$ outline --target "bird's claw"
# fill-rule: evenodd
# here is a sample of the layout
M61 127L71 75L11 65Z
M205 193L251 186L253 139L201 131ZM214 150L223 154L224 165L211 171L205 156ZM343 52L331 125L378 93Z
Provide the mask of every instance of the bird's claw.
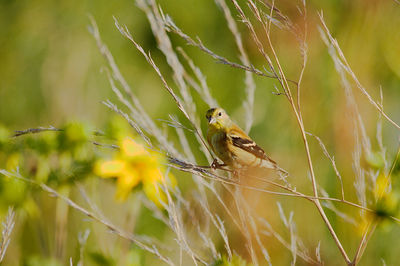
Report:
M214 159L211 165L211 167L214 171L215 170L221 166L220 162L219 164L217 160L218 159Z

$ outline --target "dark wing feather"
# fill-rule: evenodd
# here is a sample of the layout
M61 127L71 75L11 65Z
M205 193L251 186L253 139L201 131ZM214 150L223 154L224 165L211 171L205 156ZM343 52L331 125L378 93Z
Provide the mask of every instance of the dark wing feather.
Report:
M232 142L234 146L238 147L250 153L251 153L257 157L262 159L271 161L272 163L276 164L276 162L269 158L266 154L264 150L256 144L253 140L249 139L246 139L236 135L231 135Z

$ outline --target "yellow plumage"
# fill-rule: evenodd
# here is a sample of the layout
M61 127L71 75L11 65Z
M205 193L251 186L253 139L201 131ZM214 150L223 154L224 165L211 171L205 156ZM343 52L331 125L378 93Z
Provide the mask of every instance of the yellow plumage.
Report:
M207 139L209 144L214 152L224 163L235 170L251 167L257 167L277 170L286 174L288 173L282 169L271 159L265 154L264 150L257 145L245 132L232 121L223 109L219 108L213 108L207 111L206 116L208 120L208 124Z

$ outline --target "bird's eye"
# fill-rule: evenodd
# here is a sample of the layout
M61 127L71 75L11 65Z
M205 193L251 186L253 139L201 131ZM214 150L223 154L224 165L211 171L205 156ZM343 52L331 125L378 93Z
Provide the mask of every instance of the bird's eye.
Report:
M222 116L222 113L220 112L219 111L218 116Z

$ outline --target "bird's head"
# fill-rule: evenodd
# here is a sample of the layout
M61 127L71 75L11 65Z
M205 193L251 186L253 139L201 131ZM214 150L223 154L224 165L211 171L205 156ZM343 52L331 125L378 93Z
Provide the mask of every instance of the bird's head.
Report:
M222 108L212 108L207 111L206 116L207 119L210 127L211 126L218 128L222 128L229 127L231 124L232 123L229 117L226 113Z

